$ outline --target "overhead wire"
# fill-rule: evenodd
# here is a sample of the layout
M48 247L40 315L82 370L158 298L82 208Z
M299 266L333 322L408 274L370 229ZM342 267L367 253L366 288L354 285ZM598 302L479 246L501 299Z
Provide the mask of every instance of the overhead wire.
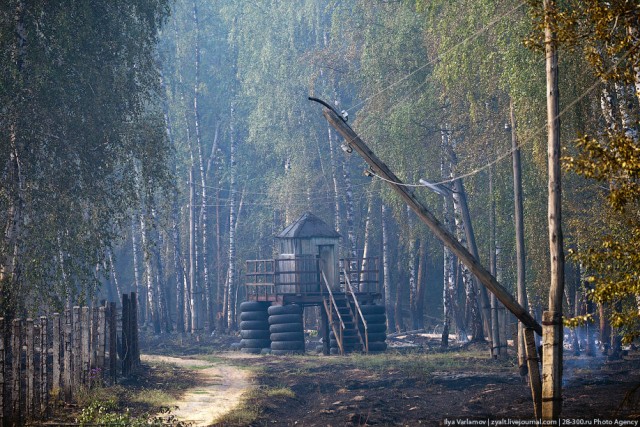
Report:
M512 148L506 151L493 160L468 172L461 174L433 183L435 185L450 183L460 179L466 178L475 175L500 162L511 155L515 150L520 148L533 141L533 137L518 143L515 148ZM590 86L577 97L563 108L558 114L558 118L560 118L575 105L583 99L601 84L599 78L596 78L593 84ZM406 183L398 184L398 183L378 175L371 171L373 176L385 181L395 183L402 186L409 187L423 187L423 184L415 183L408 184ZM631 53L633 49L629 48L619 60L609 68L608 73L613 69ZM547 125L545 125L537 129L534 133L536 136L546 129Z

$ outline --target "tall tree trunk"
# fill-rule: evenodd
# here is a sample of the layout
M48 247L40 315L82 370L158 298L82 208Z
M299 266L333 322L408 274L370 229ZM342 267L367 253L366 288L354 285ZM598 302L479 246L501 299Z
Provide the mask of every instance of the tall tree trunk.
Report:
M227 328L226 303L226 288L222 281L222 257L221 234L220 197L220 192L219 188L216 188L216 301L218 309L216 315L217 319L217 328L220 332Z
M489 170L489 195L490 199L489 216L489 253L490 259L489 264L490 268L490 272L495 278L497 269L496 260L496 248L495 211L495 202L493 192L493 170L492 166ZM500 357L501 343L501 338L499 334L498 303L497 298L492 293L491 298L491 325L492 347L492 354L494 358Z
M371 232L372 224L372 218L371 220L372 213L373 197L369 197L367 205L367 212L365 221L365 225L363 251L363 257L361 265L361 270L357 290L364 292L376 292L376 289L369 289L369 283L363 285L364 281L368 280L370 274L364 272L369 268L370 246L370 242L372 231Z
M119 281L117 277L114 261L111 250L107 248L107 257L109 264L109 270L113 287L116 291L116 294L119 299L122 294L122 290L120 287Z
M146 308L146 292L143 292L142 281L140 274L140 262L139 257L140 253L140 249L138 241L138 229L135 218L132 218L131 223L132 251L132 256L134 279L134 289L138 297L140 318L145 322L147 317Z
M185 295L187 292L187 285L185 280L186 276L184 269L183 259L181 253L181 242L179 226L180 214L176 195L175 197L172 215L172 234L174 246L173 255L173 259L175 272L176 312L176 331L180 333L185 333L185 321L188 317L187 310L188 305L185 304Z
M156 277L155 279L158 310L158 321L161 331L163 330L168 333L172 330L168 307L168 303L165 280L165 270L161 254L161 248L164 247L164 240L158 226L155 210L153 207L150 212L151 216L152 229L154 230L153 234L154 244L151 245L151 249L154 259L155 273Z
M528 298L526 288L526 257L524 235L524 218L523 201L522 178L521 154L517 138L517 128L513 101L510 97L510 114L512 157L513 181L514 207L514 215L516 246L517 284L517 293L518 303L524 307L528 307ZM517 340L518 362L519 370L522 376L526 376L528 371L524 338L524 328L521 322L518 322L518 333Z
M405 292L405 279L404 274L399 274L397 279L395 280L396 284L396 288L395 307L394 311L395 317L395 332L401 332L405 330L404 323L403 301L403 297ZM401 272L403 269L402 257L398 256L396 260L396 271ZM399 253L401 250L399 242L395 253Z
M348 257L353 258L357 257L356 241L354 227L354 212L353 193L352 189L349 169L347 163L347 159L344 155L342 159L343 178L345 193L345 205L347 229L348 245Z
M470 314L470 319L472 323L472 331L473 339L476 340L478 335L483 336L482 323L482 318L477 303L477 295L475 289L475 285L472 274L463 263L459 266L466 297L465 299L466 305ZM466 232L464 218L460 201L461 199L460 195L454 192L452 199L453 200L454 216L456 228L456 233L459 240L462 245L469 248L469 245L466 237L468 233ZM462 337L462 342L467 342L466 337Z
M196 240L195 217L195 199L193 154L191 152L191 158L192 162L189 168L189 276L189 289L188 294L191 317L191 321L188 332L194 333L198 330L199 318L199 314L196 299L196 289L197 285L196 278Z
M237 191L236 176L237 172L236 163L236 145L234 125L234 106L231 107L230 130L230 189L229 212L229 247L228 256L229 260L228 277L228 325L230 329L236 330L236 289L237 285L236 270L236 232L235 228L236 216L236 207Z
M195 137L199 163L201 191L201 204L199 220L201 236L202 268L202 278L204 289L204 318L210 331L214 328L212 316L211 292L208 268L209 259L208 255L207 232L207 223L208 219L207 212L207 190L200 127L199 97L200 77L200 59L199 36L199 25L197 1L193 0L193 19L195 30L195 59L194 66L195 72L193 106Z
M391 289L389 262L389 239L388 237L389 229L387 208L384 202L381 207L382 239L382 253L383 275L383 289L385 308L387 315L387 327L389 330L393 329L392 326L395 326L395 320Z
M426 272L428 264L427 255L427 243L426 238L420 239L419 259L418 263L417 284L414 313L414 317L412 327L413 330L424 328L424 303L426 287L426 280L427 276Z
M154 273L152 265L152 256L151 243L148 234L147 221L146 214L147 206L143 206L142 211L139 218L140 222L141 236L141 241L143 249L145 270L147 301L147 317L153 327L154 332L158 335L161 331L157 289L154 283Z
M20 165L23 149L18 129L18 114L9 106L9 156L7 168L9 181L11 185L4 189L9 195L7 212L3 238L4 255L0 261L0 316L4 316L9 319L13 318L22 308L17 306L21 289L19 261L20 255L20 236L22 232L25 199L23 195L24 183L23 173ZM20 76L23 71L26 53L27 34L24 22L25 6L23 0L18 0L15 5L14 14L15 33L11 50L11 63L15 68L15 72Z

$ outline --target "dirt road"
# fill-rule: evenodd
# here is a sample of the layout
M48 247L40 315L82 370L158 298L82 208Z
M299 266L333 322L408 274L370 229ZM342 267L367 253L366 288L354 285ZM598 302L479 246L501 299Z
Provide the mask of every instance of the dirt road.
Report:
M180 421L184 421L197 426L206 426L211 424L219 417L230 411L239 404L242 394L251 388L249 373L245 370L219 362L215 363L197 359L150 355L141 355L142 362L159 362L173 364L184 368L196 370L199 378L198 386L187 390L180 400L172 403L179 408L172 412Z

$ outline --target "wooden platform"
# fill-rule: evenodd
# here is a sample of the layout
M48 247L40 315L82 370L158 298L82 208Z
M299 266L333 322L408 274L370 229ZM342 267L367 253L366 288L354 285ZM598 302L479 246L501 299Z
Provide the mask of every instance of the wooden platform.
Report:
M308 292L310 293L288 294L278 294L274 293L268 294L261 294L247 295L247 300L254 301L259 301L272 302L280 305L297 304L303 306L321 306L328 294L321 292ZM355 295L359 302L363 304L372 304L382 298L381 294L377 292L356 292ZM347 299L347 295L342 292L338 291L334 293L335 300Z

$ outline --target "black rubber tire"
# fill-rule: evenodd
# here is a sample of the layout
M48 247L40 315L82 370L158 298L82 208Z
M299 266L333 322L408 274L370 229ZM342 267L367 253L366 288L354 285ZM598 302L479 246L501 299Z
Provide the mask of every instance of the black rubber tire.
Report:
M386 324L386 319L387 321L386 315L382 314L372 314L370 315L365 315L365 319L366 319L368 325L371 324Z
M266 355L267 354L271 354L272 350L269 348L262 348L260 354Z
M303 310L302 306L292 304L283 306L275 305L268 308L268 314L271 315L297 314L303 314Z
M270 325L289 323L302 323L302 316L299 314L284 314L280 315L273 315L269 316L269 320L268 321Z
M369 351L374 352L381 352L386 350L387 348L387 343L385 342L370 342L369 345Z
M251 354L260 354L262 349L260 348L241 348L240 351L244 353Z
M242 339L241 342L243 348L265 348L270 347L271 341L268 339Z
M269 330L269 326L268 322L264 321L242 321L240 324L240 330Z
M304 354L304 351L294 350L278 350L272 349L271 352L272 355L279 355L277 356L286 355L299 355Z
M303 332L303 324L299 322L295 323L286 323L270 325L269 329L271 333L275 333L298 332Z
M332 355L336 355L340 354L339 349L335 347L331 347L330 350L330 354Z
M386 333L387 328L386 327L386 323L367 323L367 330L369 334L374 333ZM360 330L363 334L364 330L364 327L360 325Z
M245 301L240 304L240 312L259 311L266 311L266 310L270 303L266 302L256 301Z
M305 347L304 341L276 341L271 343L271 350L281 350L300 351L304 351Z
M385 307L381 305L363 305L361 306L360 307L362 312L367 318L367 315L380 314L385 314Z
M245 311L247 312L242 312L240 315L240 320L243 321L267 321L269 316L267 312L265 311Z
M368 337L369 343L376 342L385 342L386 340L386 333L371 333L371 331L368 335Z
M272 342L294 341L303 342L304 340L304 332L284 332L282 333L273 333L269 336Z
M241 338L244 339L261 339L261 340L270 338L270 332L267 330L241 330Z

